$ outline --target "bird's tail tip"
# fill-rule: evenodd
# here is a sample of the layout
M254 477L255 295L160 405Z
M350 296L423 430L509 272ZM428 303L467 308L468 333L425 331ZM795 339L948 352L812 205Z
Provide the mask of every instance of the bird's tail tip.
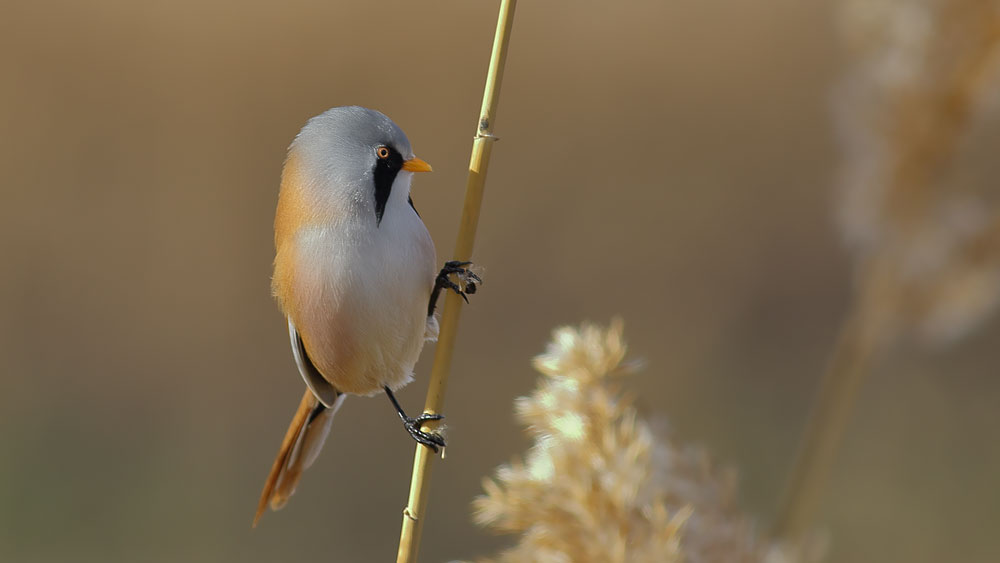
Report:
M318 401L311 391L307 389L291 422L266 480L260 497L252 524L252 529L256 527L269 505L273 511L283 507L294 492L304 470L310 466L316 458L328 434L333 416L346 395L340 395L332 407L328 408Z

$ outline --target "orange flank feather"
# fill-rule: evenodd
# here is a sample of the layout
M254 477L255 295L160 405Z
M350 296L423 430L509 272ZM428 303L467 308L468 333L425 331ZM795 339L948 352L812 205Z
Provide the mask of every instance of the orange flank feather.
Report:
M290 463L293 450L305 433L310 414L317 406L318 402L311 392L307 389L290 424L264 486L253 522L255 528L262 515L267 509L269 502L275 510L284 505L288 498L294 490L304 468L302 463Z
M283 170L274 225L276 254L272 282L272 291L283 311L287 312L294 302L294 268L295 260L294 235L303 225L310 222L310 206L306 196L304 180L298 156L293 153L287 157Z
M306 192L307 180L302 168L299 156L292 151L286 159L283 169L275 220L275 243L278 248L289 240L301 226L315 222L315 207L309 203Z
M317 293L311 289L322 285L322 280L315 277L300 258L297 236L302 229L318 225L327 225L335 221L330 206L315 204L309 177L303 166L302 157L293 149L286 160L283 170L274 225L276 253L272 281L272 292L281 310L296 326L311 360L327 380L335 383L339 392L368 394L381 389L382 384L358 378L354 362L358 355L354 332L349 324L350 314L342 314L333 319L318 315L315 302L308 300Z
M303 169L301 158L293 149L286 160L283 170L274 224L276 254L274 264L274 273L272 279L272 294L277 298L279 305L286 316L295 303L296 253L296 236L301 229L312 226L331 224L337 218L329 206L316 203L309 177Z

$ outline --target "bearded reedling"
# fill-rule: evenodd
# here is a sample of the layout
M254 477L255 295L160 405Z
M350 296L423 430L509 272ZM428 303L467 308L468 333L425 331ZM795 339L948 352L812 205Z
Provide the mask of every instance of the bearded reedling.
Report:
M468 262L449 262L437 273L434 244L409 195L413 173L431 171L430 165L414 156L409 140L400 128L382 113L357 106L334 108L308 121L291 145L283 172L275 223L276 254L272 287L282 312L286 315L294 360L307 387L264 486L254 521L255 525L269 504L275 510L282 507L294 491L303 471L315 460L328 434L334 414L348 394L368 396L385 392L411 437L435 452L446 445L441 435L420 429L424 422L442 419L438 413L407 417L392 393L412 380L414 366L426 341L437 338L436 302L442 289L450 289L462 295L475 292L479 277L467 269ZM449 280L454 273L461 284Z

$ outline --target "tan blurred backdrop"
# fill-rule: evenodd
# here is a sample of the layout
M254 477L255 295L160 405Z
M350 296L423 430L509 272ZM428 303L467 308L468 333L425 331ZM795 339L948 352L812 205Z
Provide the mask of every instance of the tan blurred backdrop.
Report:
M339 414L329 444L287 508L249 529L258 492L303 387L290 360L284 323L268 294L273 212L284 149L307 118L335 105L360 104L382 110L400 124L436 173L416 179L413 197L445 259L453 242L496 12L496 2L446 1L328 2L103 1L5 4L0 9L0 259L0 561L387 561L394 557L413 448L385 398L350 399ZM469 504L485 475L528 444L511 417L511 400L534 385L529 362L558 324L623 316L633 355L647 359L647 370L631 381L647 413L667 415L679 435L741 469L744 504L766 528L850 293L850 264L833 228L831 204L838 157L830 123L829 96L842 64L829 1L680 2L522 2L518 8L475 260L487 268L487 284L464 313L447 408L451 449L435 471L422 561L442 561L490 553L507 542L471 525ZM853 417L820 519L831 531L833 561L999 561L1000 383L997 321L940 353L904 347L878 366ZM400 395L408 409L420 408L432 349L426 349L415 383Z

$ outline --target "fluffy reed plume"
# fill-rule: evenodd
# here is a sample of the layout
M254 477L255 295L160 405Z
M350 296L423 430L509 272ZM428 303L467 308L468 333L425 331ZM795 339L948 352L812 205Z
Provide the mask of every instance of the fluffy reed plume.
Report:
M804 531L818 503L849 412L873 357L898 337L912 335L925 343L945 344L971 331L990 315L1000 301L1000 190L996 189L996 170L976 170L976 165L996 163L995 142L982 142L991 126L996 134L995 109L987 102L998 99L997 76L1000 51L1000 4L995 0L846 0L842 5L842 26L849 53L850 68L837 97L837 120L844 156L839 222L857 261L856 295L822 386L774 531L780 537L796 537Z
M854 63L840 92L836 114L845 158L839 219L844 235L858 260L864 290L883 275L892 286L891 297L878 305L886 308L888 338L910 329L933 342L947 342L976 327L1000 303L1000 211L995 176L974 169L976 157L995 162L995 148L985 155L975 134L989 127L993 112L986 102L998 99L997 69L1000 57L1000 3L995 0L850 0L844 4L842 27Z
M634 364L623 363L626 350L622 337L622 323L615 321L608 330L587 324L580 329L562 328L556 331L546 353L535 359L535 366L542 374L534 393L515 402L516 414L535 443L523 460L500 466L494 479L484 479L485 495L474 500L476 522L503 533L521 533L519 543L493 560L500 562L586 563L593 562L788 562L802 559L755 538L750 521L736 509L734 473L715 469L702 451L680 447L641 418L629 399L616 390L621 377L633 371Z

